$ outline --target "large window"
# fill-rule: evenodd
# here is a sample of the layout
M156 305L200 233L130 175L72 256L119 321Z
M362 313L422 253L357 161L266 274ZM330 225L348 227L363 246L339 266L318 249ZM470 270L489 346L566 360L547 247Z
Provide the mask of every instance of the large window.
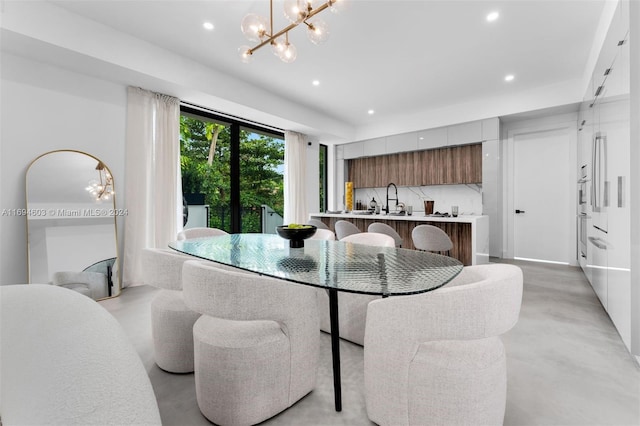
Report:
M200 208L206 212L204 205L208 206L208 218L205 214L205 223L187 222L187 227L202 226L216 227L231 233L246 232L275 232L275 225L281 224L284 205L283 185L284 139L283 134L249 124L182 106L180 126L182 189L189 206L189 221L201 220L194 213Z

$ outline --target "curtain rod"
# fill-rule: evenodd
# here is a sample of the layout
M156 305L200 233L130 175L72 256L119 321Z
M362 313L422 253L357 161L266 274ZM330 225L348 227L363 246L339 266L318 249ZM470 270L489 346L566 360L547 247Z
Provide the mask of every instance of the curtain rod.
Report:
M233 120L251 125L261 127L267 130L271 130L276 131L281 133L285 133L285 129L280 128L273 126L254 121L248 119L225 113L208 108L186 102L180 100L180 105L212 114L217 115L224 118L228 118Z

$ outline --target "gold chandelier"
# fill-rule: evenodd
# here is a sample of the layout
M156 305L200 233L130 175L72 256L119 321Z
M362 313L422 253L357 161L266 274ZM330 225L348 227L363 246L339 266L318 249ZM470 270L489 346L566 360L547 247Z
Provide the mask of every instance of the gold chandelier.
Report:
M286 63L291 63L296 59L297 53L296 47L289 41L288 32L302 23L307 26L307 36L312 43L319 44L325 41L330 36L326 22L315 16L327 9L335 12L339 12L339 6L344 0L329 0L314 8L315 0L284 0L284 14L291 23L280 31L274 32L273 25L273 0L270 0L270 13L269 20L261 16L251 13L245 16L241 23L241 29L244 35L251 41L259 43L252 48L248 46L243 46L238 49L242 61L246 63L250 62L255 51L268 44L272 46L273 53Z
M87 190L96 201L105 200L109 200L114 194L113 183L113 179L109 171L102 162L98 162L95 169L98 171L99 181L95 180L91 180L85 189Z

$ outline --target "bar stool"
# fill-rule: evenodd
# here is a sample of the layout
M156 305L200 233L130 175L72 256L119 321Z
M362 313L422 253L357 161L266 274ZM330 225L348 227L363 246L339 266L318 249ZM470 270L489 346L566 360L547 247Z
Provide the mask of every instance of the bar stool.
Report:
M450 255L450 251L453 247L453 244L450 238L441 228L431 225L418 225L412 231L412 238L415 248L420 250L436 252L444 252L448 255Z
M368 232L372 232L385 234L390 236L394 239L396 247L402 247L403 240L397 232L392 227L387 224L380 222L374 222L368 226Z

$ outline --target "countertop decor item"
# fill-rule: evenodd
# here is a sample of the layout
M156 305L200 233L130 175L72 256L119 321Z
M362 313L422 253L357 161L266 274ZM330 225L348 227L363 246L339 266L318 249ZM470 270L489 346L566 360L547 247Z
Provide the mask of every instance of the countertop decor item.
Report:
M298 225L298 227L291 227L291 225L276 226L276 231L280 237L290 240L289 244L290 248L300 248L304 247L304 240L314 235L318 227L311 225Z
M352 211L354 209L353 190L353 182L345 182L345 192L344 196L345 200L345 211L348 212Z

